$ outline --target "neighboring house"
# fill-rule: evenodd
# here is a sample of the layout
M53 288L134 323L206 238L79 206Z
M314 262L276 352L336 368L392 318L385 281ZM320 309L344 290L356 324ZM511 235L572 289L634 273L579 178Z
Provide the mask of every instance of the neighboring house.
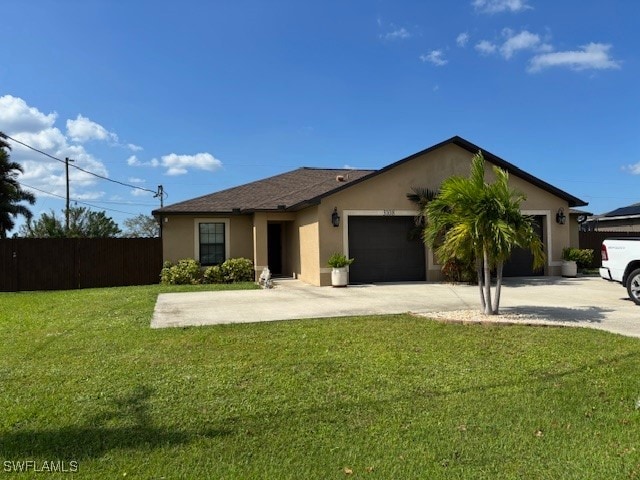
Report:
M438 189L444 179L454 175L469 176L472 155L482 149L457 136L377 170L358 170L303 168L165 207L152 212L161 221L164 259L174 261L183 258L195 258L205 265L218 264L228 258L245 257L253 260L257 276L266 265L276 274L292 276L314 285L329 285L331 269L325 265L332 252L342 252L356 259L350 270L350 282L417 281L441 279L441 267L436 263L432 252L418 239L410 240L408 234L414 225L417 206L406 198L413 188ZM483 150L489 179L493 178L492 164L509 171L511 187L525 194L527 198L522 204L523 212L536 218L548 258L543 275L560 275L561 250L568 245L578 246L571 233L573 222L577 231L576 216L570 214L570 208L587 204L583 201L521 170L511 163ZM532 275L529 252L518 251L505 268L505 274L513 276Z
M602 215L593 216L589 217L581 229L588 231L623 232L640 232L640 203L636 203L631 205L617 209Z

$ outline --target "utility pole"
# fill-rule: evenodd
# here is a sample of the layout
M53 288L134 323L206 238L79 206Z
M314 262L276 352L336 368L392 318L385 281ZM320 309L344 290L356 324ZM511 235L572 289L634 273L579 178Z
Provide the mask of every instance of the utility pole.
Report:
M155 193L154 198L158 198L159 196L160 202L160 207L163 208L163 204L164 194L163 185L158 185L158 189L156 195Z
M70 206L70 194L69 171L69 162L74 162L67 157L65 159L66 187L66 197L65 220L65 233L68 234L70 226L69 224L70 222L69 214Z

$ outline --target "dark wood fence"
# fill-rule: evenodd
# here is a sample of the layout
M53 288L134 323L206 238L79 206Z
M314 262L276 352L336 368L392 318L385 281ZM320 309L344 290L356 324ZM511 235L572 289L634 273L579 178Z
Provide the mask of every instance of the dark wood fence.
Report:
M162 266L162 242L160 238L60 238L32 239L18 238L0 240L0 291L54 290L152 284L159 283L159 276Z
M619 237L617 238L640 237L640 232L617 232L595 231L589 231L587 232L579 232L579 248L584 249L594 249L594 256L591 268L598 268L602 266L601 259L601 245L606 238Z

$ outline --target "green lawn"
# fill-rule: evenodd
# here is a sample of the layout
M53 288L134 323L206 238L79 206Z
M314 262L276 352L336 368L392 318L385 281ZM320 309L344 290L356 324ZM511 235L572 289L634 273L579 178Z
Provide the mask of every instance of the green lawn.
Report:
M442 324L406 315L313 320L160 330L148 328L156 296L169 287L150 286L58 292L0 294L0 476L11 477L12 462L32 460L41 468L44 462L77 462L78 472L70 478L317 479L346 478L397 479L506 478L523 479L640 479L640 412L635 405L640 396L640 342L594 330Z

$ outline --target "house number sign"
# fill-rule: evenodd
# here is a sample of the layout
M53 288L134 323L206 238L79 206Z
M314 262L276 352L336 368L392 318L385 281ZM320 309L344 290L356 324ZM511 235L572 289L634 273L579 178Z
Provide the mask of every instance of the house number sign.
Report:
M383 216L395 216L395 210L383 210Z

